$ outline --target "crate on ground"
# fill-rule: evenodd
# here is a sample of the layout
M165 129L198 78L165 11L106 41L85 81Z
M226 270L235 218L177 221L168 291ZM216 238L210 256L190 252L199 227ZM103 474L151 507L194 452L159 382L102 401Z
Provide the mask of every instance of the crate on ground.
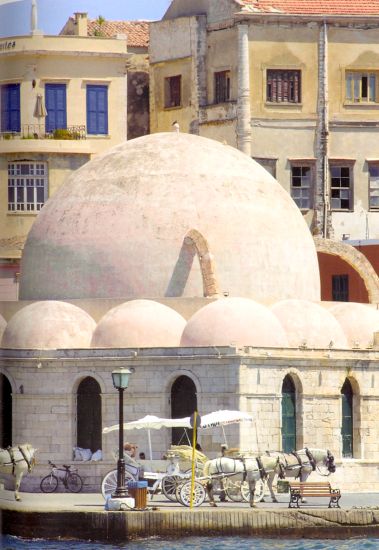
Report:
M140 480L141 481L130 481L128 484L128 492L130 496L134 498L135 502L135 509L139 510L143 510L147 508L147 492L148 482Z

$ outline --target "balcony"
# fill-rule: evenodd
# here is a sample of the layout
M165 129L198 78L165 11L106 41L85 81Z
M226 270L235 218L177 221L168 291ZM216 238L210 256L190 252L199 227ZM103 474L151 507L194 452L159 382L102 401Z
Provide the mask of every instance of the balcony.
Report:
M86 139L86 128L84 125L70 126L64 129L57 129L51 132L47 132L44 124L23 124L20 132L0 132L0 139L6 140L17 139L48 139L73 140Z
M47 132L44 124L23 124L20 132L0 132L0 154L19 153L40 153L87 154L89 155L95 152L92 142L92 140L87 140L86 129L85 125L69 126L65 129L57 129L51 132Z

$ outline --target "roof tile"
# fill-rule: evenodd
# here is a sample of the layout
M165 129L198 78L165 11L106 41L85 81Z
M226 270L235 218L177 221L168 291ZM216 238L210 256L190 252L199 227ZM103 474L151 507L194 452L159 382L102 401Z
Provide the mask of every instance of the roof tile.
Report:
M361 15L366 16L375 15L379 15L379 0L240 0L248 10L257 13L276 13L306 15Z
M146 21L110 21L106 20L101 24L96 20L88 19L88 36L94 36L115 37L119 34L126 34L128 46L135 47L147 47L149 43L149 23Z

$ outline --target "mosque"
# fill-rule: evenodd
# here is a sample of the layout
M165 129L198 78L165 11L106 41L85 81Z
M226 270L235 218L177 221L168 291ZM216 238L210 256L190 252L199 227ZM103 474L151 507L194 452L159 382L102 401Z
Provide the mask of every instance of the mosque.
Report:
M73 459L73 447L101 449L103 460L79 465L94 485L114 465L113 451L117 446L117 432L102 435L102 429L118 422L118 393L113 389L111 371L124 365L133 371L125 397L124 420L134 420L148 414L166 417L183 417L197 409L201 415L219 409L238 409L252 414L255 421L226 427L229 445L256 451L318 447L332 450L338 467L334 478L342 490L379 491L379 312L373 304L321 302L319 269L314 241L300 212L290 196L270 174L255 161L234 148L206 138L182 133L159 133L131 140L114 148L79 168L44 206L30 232L23 252L19 301L0 303L0 370L3 389L2 446L28 441L38 448L39 472L45 472L48 459L60 463ZM172 442L178 443L181 432L162 429L152 433L154 457L160 459ZM218 453L223 436L218 427L199 432L201 447L210 458ZM142 451L146 449L146 434L139 431L132 435Z

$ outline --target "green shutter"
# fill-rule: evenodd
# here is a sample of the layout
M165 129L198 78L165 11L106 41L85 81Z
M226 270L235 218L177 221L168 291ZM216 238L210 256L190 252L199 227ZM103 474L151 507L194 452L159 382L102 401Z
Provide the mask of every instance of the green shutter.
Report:
M283 382L282 391L282 450L285 452L290 452L296 449L296 393L294 385L290 377L286 376Z
M342 424L341 428L342 442L342 453L343 457L353 457L353 393L351 385L349 381L346 379L341 391L342 399Z

